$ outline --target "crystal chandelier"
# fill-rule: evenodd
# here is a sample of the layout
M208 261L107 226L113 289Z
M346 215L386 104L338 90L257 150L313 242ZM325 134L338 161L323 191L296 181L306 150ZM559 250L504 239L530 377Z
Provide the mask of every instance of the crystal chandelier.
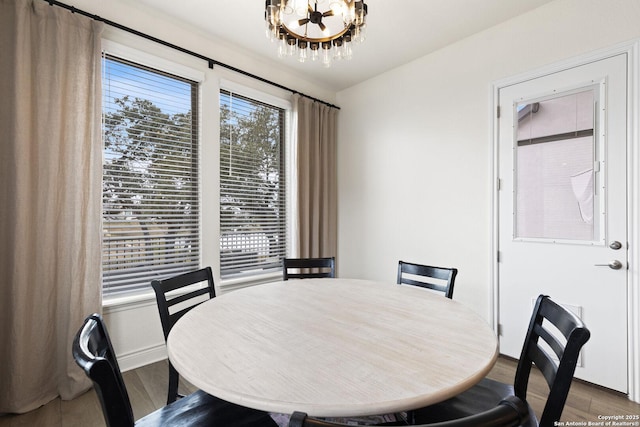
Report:
M333 60L352 59L352 44L362 42L365 37L367 6L363 0L266 0L265 15L267 30L267 36L273 41L278 43L278 57L297 55L299 61L304 62L308 59L315 61L320 60L325 67L329 67Z

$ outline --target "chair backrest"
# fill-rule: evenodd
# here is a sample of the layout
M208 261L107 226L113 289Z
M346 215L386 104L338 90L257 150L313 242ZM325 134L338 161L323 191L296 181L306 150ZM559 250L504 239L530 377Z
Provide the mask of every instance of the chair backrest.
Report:
M207 300L215 297L215 292L212 271L210 267L201 269L160 280L153 280L151 283L155 293L165 339L166 340L173 325L185 314L194 307ZM173 297L168 296L167 294L177 289L202 282L206 282L207 286L190 292ZM180 309L172 313L169 308L180 303ZM208 295L208 298L202 298L203 295Z
M301 279L308 278L335 278L335 257L328 257L324 258L284 258L283 263L283 280L287 280L291 278ZM298 272L293 272L290 270L298 270Z
M458 270L455 268L448 268L423 265L399 261L398 265L397 284L407 284L421 287L443 292L447 298L452 299L455 280Z
M123 427L134 426L133 413L128 394L105 326L100 314L93 314L85 319L83 325L76 335L72 347L73 356L76 362L93 382L97 394L101 404L107 427Z
M514 396L510 396L499 402L496 406L485 411L462 418L430 424L420 425L414 425L414 427L512 427L520 426L525 423L528 417L528 406L520 399ZM352 424L344 424L312 418L301 412L294 412L291 417L288 427L347 427Z
M551 300L548 296L541 295L537 298L517 368L514 385L515 395L521 399L526 401L527 388L532 365L536 365L545 378L550 390L540 421L540 425L551 425L560 418L571 385L581 348L590 339L590 332L579 318L571 312ZM548 354L551 348L553 355Z

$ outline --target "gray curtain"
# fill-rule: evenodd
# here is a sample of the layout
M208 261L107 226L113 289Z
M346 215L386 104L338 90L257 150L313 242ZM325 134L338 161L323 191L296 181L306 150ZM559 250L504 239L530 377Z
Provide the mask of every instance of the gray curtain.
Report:
M38 407L59 396L69 400L89 386L88 380L74 362L71 353L72 340L86 315L101 309L101 155L100 118L100 45L101 24L40 0L0 0L0 342L0 412L22 413Z
M337 191L336 158L337 122L338 110L299 95L294 94L292 100L297 119L297 152L296 171L297 177L298 219L297 247L300 257L328 257L337 255Z

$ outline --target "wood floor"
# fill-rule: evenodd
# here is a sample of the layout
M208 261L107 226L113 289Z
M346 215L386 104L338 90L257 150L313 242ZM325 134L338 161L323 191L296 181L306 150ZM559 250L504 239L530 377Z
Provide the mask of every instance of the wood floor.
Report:
M57 399L38 409L27 414L4 416L0 417L0 427L30 426L47 427L100 427L105 425L100 406L94 391L92 390L71 401L63 401ZM584 421L598 422L601 415L640 415L640 405L629 401L625 395L578 381L574 382L561 419L564 423ZM137 419L165 405L167 378L167 362L162 361L123 374L132 404L135 418ZM546 388L542 376L535 371L530 381L528 400L539 416L542 410ZM509 359L500 358L488 377L512 384L515 371L515 362ZM194 391L193 387L185 384L184 393Z

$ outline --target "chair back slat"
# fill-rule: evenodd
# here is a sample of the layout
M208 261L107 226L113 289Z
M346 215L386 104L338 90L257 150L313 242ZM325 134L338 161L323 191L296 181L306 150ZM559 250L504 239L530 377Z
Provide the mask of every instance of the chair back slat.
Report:
M210 294L210 288L206 288L202 288L168 299L167 300L167 305L170 307L192 299L206 294Z
M550 355L543 349L537 346L532 346L530 349L529 356L533 364L539 369L546 381L548 387L551 389L555 381L558 367L558 364L551 355Z
M575 314L550 300L551 304L547 303L542 303L538 314L555 326L563 334L566 339L573 333L576 328L580 328L584 326L582 322Z
M206 267L204 268L192 271L169 277L158 281L162 282L162 288L165 293L184 287L187 284L192 284L213 281L211 267ZM211 291L215 293L215 289Z
M335 278L335 257L328 257L324 258L283 258L283 280L295 279L318 278Z
M427 280L420 281L407 278L403 278L401 281L401 284L405 284L422 287L434 290L441 292L446 293L449 288L448 284L442 284L431 282Z
M447 298L452 298L455 281L458 271L456 268L449 268L424 265L399 261L398 265L397 284L406 284L426 288L444 293ZM434 281L433 279L441 280L441 282Z
M538 336L540 340L541 339L553 350L558 360L560 360L564 353L564 344L541 325L536 324L534 327L535 328L535 332ZM538 340L537 346L540 345Z

